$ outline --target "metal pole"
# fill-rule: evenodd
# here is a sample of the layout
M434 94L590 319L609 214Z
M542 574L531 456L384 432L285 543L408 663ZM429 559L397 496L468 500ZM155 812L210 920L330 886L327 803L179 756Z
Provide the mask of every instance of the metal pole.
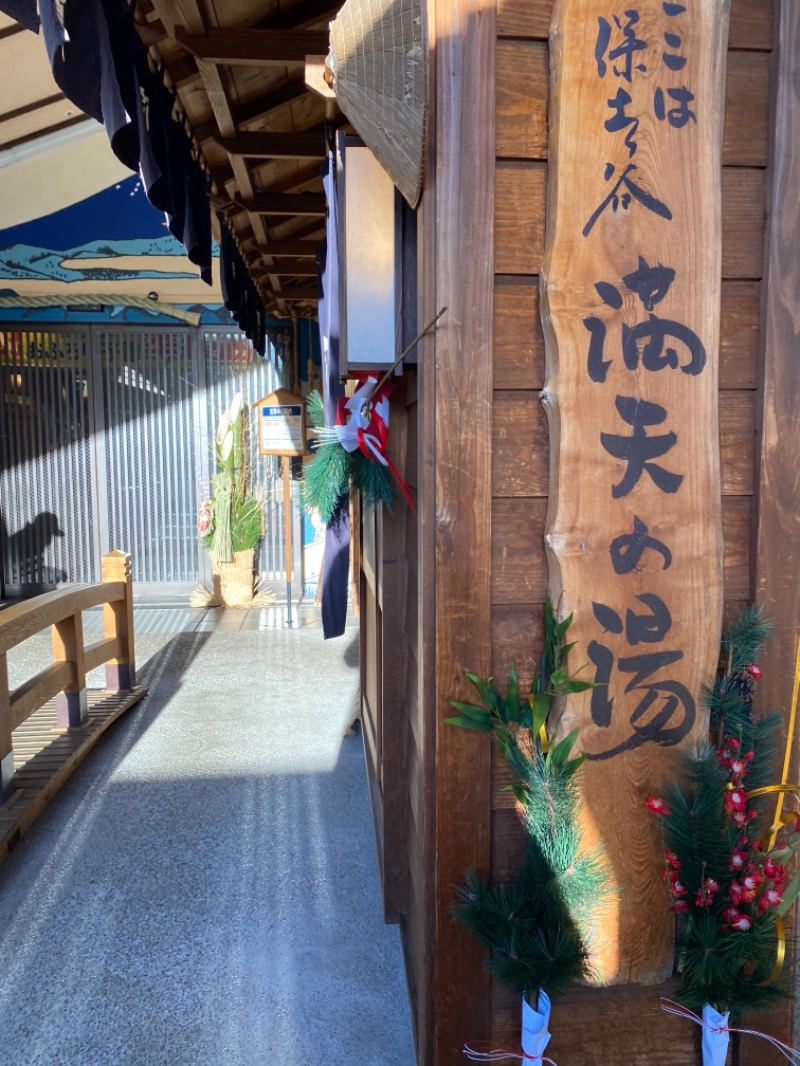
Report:
M291 588L292 566L291 500L290 457L285 455L282 458L284 509L284 530L285 564L287 595L287 614L286 627L293 628Z

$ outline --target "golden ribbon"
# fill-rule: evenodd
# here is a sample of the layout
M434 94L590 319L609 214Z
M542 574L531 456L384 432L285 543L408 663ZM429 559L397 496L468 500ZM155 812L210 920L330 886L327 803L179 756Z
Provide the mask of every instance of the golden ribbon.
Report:
M767 853L773 849L781 829L797 820L797 813L783 814L784 797L788 794L800 794L800 785L787 784L790 767L800 687L800 639L797 652L795 673L781 780L779 784L767 786L747 792L748 798L766 795L777 795L776 808L773 822L760 842L760 847L763 852ZM770 976L758 984L764 987L772 985L778 980L784 966L786 953L786 935L785 924L781 915L775 914L775 923L777 938L776 961Z

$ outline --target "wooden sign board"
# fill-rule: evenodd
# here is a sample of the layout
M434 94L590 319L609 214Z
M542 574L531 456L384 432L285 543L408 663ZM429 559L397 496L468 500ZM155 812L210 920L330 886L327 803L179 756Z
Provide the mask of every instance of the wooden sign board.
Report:
M655 983L668 975L672 965L672 918L661 878L663 855L644 799L670 776L676 749L704 740L709 724L698 695L716 671L722 616L722 548L717 396L721 259L720 158L728 0L556 0L551 31L551 103L546 253L541 280L548 377L543 395L551 432L551 491L546 535L553 601L576 618L569 635L588 664L582 675L599 687L568 698L560 709L559 736L579 726L587 833L603 838L620 893L598 961L607 981Z
M250 405L258 410L258 431L259 451L261 455L298 456L306 454L306 402L304 398L284 389L279 389Z

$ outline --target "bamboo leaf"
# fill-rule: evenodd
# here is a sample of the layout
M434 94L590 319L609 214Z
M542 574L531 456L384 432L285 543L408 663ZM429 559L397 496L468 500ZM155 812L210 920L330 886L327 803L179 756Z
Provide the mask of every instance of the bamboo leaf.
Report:
M445 718L445 723L461 727L467 729L484 732L490 732L494 729L490 718L485 724L462 715Z
M775 913L783 918L800 894L800 871L798 871L792 879L788 887L785 891L782 899L775 909Z
M551 705L551 697L547 694L541 693L529 697L529 702L532 714L531 729L535 736L538 734L547 721Z
M579 732L578 727L556 745L550 748L547 757L547 762L551 765L557 768L563 767L567 760L570 752Z

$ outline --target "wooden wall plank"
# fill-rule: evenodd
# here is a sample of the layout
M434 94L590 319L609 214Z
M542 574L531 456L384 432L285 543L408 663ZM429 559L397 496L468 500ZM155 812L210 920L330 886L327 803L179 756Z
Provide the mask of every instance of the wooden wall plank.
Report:
M546 164L504 161L497 164L496 179L496 198L495 272L499 274L539 274L544 251L544 213L546 178ZM760 169L740 167L725 167L722 171L722 277L727 278L759 279L763 269L765 199L766 191L765 172Z
M540 655L543 636L543 603L521 605L493 605L491 615L492 651L491 672L501 685L505 685L510 667L514 663L523 691L529 689L535 667ZM547 591L544 585L539 593L542 601Z
M723 165L750 166L767 166L769 150L769 79L771 56L765 52L753 52L735 51L728 54L726 89L726 106L723 139Z
M539 310L538 276L534 275L502 275L495 278L494 345L494 388L499 389L541 389L544 381L544 341ZM756 387L760 313L760 283L756 281L725 280L722 285L721 309L720 388L725 389L747 389Z
M764 238L764 222L766 207L766 179L764 170L730 167L722 169L722 278L741 278L756 279L761 277L763 272Z
M496 389L541 389L544 381L544 342L539 307L538 277L532 276L513 276L498 276L495 280L494 309L494 373L493 384Z
M763 318L763 376L760 401L760 447L755 532L755 597L775 623L775 632L763 658L764 679L759 685L757 697L759 709L783 708L786 733L794 685L800 626L800 437L797 420L800 409L800 127L800 6L796 0L783 0L778 4L774 80L774 134L767 223ZM796 1039L797 1028L792 1003L783 1006L777 1019L754 1019L757 1024L769 1025L782 1039ZM792 948L787 969L797 977L797 917L794 913L787 935ZM743 1066L769 1066L778 1059L748 1048L743 1056ZM797 781L800 773L797 733L794 737L789 781Z
M720 393L719 410L720 449L722 478L722 495L752 495L753 489L755 438L755 393L751 391L726 391Z
M499 391L495 390L493 403L492 458L492 474L493 496L547 496L549 489L549 442L546 418L536 391Z
M538 274L544 253L544 231L546 180L546 167L543 163L502 162L497 165L495 186L496 190L495 235L495 274Z
M492 604L526 604L541 603L542 589L547 587L547 568L544 544L544 532L547 500L540 498L493 499L492 506L492 563L491 572Z
M724 584L726 600L751 601L750 535L752 508L752 498L748 496L725 496L722 500L722 524L724 547Z
M722 283L721 306L720 385L721 389L756 388L758 376L758 355L760 320L761 284L757 281L739 281L727 280Z
M732 0L729 36L729 49L753 49L770 51L773 47L776 0Z
M466 1039L487 1037L490 1023L489 982L483 966L484 948L466 928L452 920L453 887L470 868L488 873L490 857L490 746L485 739L445 724L451 698L468 698L467 668L486 677L491 658L489 560L491 548L491 432L496 26L494 5L483 5L478 16L472 3L458 2L433 5L435 83L432 176L434 210L428 216L433 232L436 307L449 307L434 335L430 357L435 370L435 491L434 510L427 513L435 536L435 697L433 711L437 720L435 760L435 851L428 857L436 877L434 1000L434 1049L428 1066L448 1066L462 1062L461 1047Z
M496 153L499 158L545 160L547 155L548 119L548 49L546 43L533 41L499 41L497 47L497 112Z
M499 37L529 37L547 40L552 12L553 0L497 0L497 31Z

